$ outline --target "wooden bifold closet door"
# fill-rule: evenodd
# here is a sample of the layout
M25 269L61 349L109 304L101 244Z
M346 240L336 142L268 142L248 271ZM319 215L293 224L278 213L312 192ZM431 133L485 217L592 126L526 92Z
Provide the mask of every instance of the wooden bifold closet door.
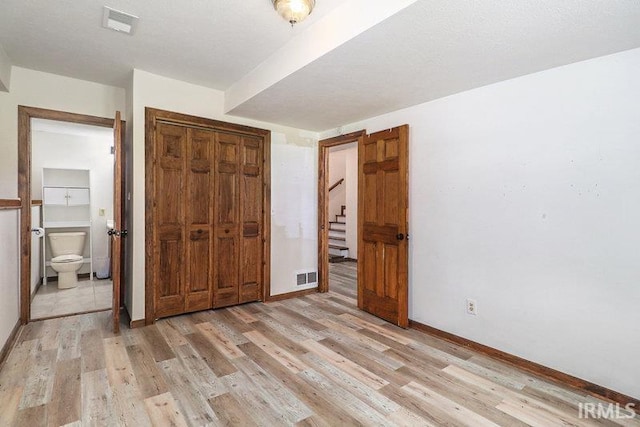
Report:
M259 139L231 134L217 133L215 145L216 166L215 179L216 196L215 219L215 254L213 306L217 308L256 300L260 299L263 243L262 231L262 145Z
M153 195L146 226L152 233L151 259L147 261L148 290L153 292L153 318L233 305L262 299L265 242L264 231L264 137L164 122L154 124L152 155L153 161Z

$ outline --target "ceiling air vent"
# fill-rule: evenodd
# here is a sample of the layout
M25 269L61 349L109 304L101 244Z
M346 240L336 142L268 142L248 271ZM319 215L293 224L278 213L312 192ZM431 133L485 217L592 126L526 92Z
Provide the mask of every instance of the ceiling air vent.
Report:
M116 31L125 33L130 35L134 32L138 19L136 16L112 9L106 6L104 7L103 22L103 27Z

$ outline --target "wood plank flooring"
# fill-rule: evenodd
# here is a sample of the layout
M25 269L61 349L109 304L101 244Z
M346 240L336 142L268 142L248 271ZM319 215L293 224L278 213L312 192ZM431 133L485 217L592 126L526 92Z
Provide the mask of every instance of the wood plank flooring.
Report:
M558 425L640 426L640 419L599 420L579 419L579 403L599 403L598 400L537 378L484 356L414 330L402 330L356 309L354 280L356 269L353 263L331 264L330 292L269 304L257 303L159 320L155 325L133 330L124 327L117 337L110 332L110 312L105 312L31 323L23 331L0 373L0 426L217 426L284 425L317 426L367 425L436 426L554 426Z

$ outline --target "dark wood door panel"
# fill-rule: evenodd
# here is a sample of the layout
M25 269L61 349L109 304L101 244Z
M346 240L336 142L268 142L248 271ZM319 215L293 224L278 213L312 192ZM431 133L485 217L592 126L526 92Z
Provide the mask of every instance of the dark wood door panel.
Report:
M189 312L211 308L211 240L209 232L201 229L191 231L188 250L187 254L188 258L188 276L185 303L185 311Z
M261 236L257 234L253 236L243 236L242 253L242 267L240 271L241 278L240 281L241 287L240 291L239 302L242 303L259 300L262 281L262 254L263 246Z
M373 314L403 327L408 326L408 267L407 220L408 198L408 126L401 126L390 130L367 135L359 147L359 253L358 260L359 275L358 302L360 308Z
M262 221L263 210L262 205L262 181L261 176L243 175L241 184L242 204L242 219L244 223L253 223L260 224Z
M263 203L263 148L261 139L244 136L241 142L241 192L240 209L242 226L241 241L241 253L242 267L239 273L240 277L239 302L242 303L260 300L263 281L263 253L264 241L262 235L262 220L264 212Z
M213 305L215 308L238 304L239 298L239 262L238 237L234 235L218 237L216 241L215 271L213 291Z
M188 190L187 197L186 215L187 219L186 230L189 236L186 265L187 271L187 282L185 288L185 312L208 309L212 307L213 255L213 239L212 226L214 198L213 193L213 164L215 133L211 131L191 128L187 130L188 136L187 150L188 162L188 169L186 176Z
M156 283L155 302L158 315L162 316L180 313L184 309L185 279L185 273L183 266L185 259L184 233L185 219L185 200L184 196L187 140L187 133L184 127L165 124L159 124L156 131L157 151L158 158L156 172L156 180L157 190L155 208L156 213L155 232L156 239L155 264L158 268L146 274L154 274Z
M156 207L158 224L174 224L179 226L183 224L184 220L183 185L183 170L175 168L173 169L166 169L161 166L157 175L157 182L159 187L163 189L164 197L156 203Z
M208 228L211 220L211 210L212 206L211 187L212 180L211 173L207 172L194 172L192 169L189 179L189 188L188 195L189 199L188 208L188 219L190 224L197 224Z
M184 248L180 233L168 233L160 237L158 248L158 264L160 268L157 271L156 284L156 303L159 316L166 316L180 313L183 309L184 305L184 272L182 268L184 253Z

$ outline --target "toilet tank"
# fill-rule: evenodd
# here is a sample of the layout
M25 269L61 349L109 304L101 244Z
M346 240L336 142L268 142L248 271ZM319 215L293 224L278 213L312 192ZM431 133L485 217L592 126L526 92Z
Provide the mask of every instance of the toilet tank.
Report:
M65 233L52 233L48 234L52 252L52 256L55 257L63 255L83 255L86 233L87 232L69 232Z

